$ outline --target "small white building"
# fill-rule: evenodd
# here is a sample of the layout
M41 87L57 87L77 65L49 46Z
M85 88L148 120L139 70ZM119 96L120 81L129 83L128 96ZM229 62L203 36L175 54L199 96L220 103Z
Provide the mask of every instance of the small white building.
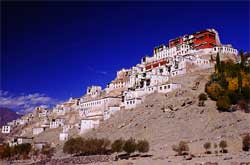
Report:
M62 115L65 115L66 111L68 108L63 106L64 105L56 105L56 107L54 107L53 112L54 114L55 112L58 116Z
M64 141L68 140L68 133L64 132L61 132L59 135L59 139L60 141Z
M134 98L128 99L125 101L124 102L125 109L130 109L134 108L138 105L142 103L142 98L141 98L137 97L139 98Z
M64 133L69 132L69 130L74 128L74 125L70 124L66 124L68 125L64 125L63 128L63 132L66 132Z
M115 97L109 96L107 97L103 97L98 99L94 99L88 100L81 99L80 104L80 108L79 113L80 117L86 117L98 115L103 114L103 111L109 107L111 106L120 105L121 101L121 98L119 97Z
M45 131L45 127L40 127L36 128L32 128L33 135L37 135Z
M106 89L105 89L108 93L114 90L118 90L116 89L122 90L126 90L130 85L130 76L132 71L130 70L132 69L123 69L125 68L122 69L118 71L117 70L117 75L115 79L108 84Z
M6 124L10 126L15 126L16 125L16 121L14 120L11 121Z
M29 137L19 136L17 137L15 137L10 140L12 141L9 141L9 146L13 146L21 144L30 143L31 145L33 141L33 137Z
M159 92L160 93L167 93L172 91L176 89L181 87L181 85L179 84L171 83L167 84L167 83L165 84L158 85L152 86L147 86L143 88L135 89L136 90L125 91L123 94L123 106L127 109L135 108L137 105L141 104L145 96L150 94L153 93Z
M45 146L49 144L48 142L34 142L34 146L35 148L40 150Z
M29 122L28 121L28 120L24 118L21 118L16 120L17 125L23 125Z
M218 46L213 48L214 53L229 54L239 55L238 54L238 50L232 47L232 45L222 45L224 46L219 46L218 48Z
M110 118L111 116L111 115L120 110L120 107L116 106L118 107L109 107L108 110L104 110L103 119L104 120L106 120Z
M65 119L59 118L55 119L52 119L50 123L50 128L56 128L60 127L64 125Z
M178 84L172 83L170 84L165 84L158 86L158 90L156 90L160 93L167 93L179 88L181 88L181 84Z
M3 134L7 134L11 132L11 126L7 125L3 125L5 126L2 126L2 132Z
M47 109L43 109L42 111L38 113L38 117L40 118L47 117L49 114L49 110Z
M93 118L91 119L82 119L81 121L80 130L80 134L85 132L90 129L95 128L97 128L98 127L100 123L100 119L98 118Z
M95 97L101 94L102 90L102 87L100 86L89 86L91 87L87 87L87 90L86 95L93 97Z

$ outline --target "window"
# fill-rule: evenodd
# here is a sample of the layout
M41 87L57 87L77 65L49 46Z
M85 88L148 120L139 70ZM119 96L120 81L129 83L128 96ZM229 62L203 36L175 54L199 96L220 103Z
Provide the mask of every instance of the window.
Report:
M164 86L164 89L168 88L166 87L168 86Z
M162 90L162 87L160 87L160 90Z

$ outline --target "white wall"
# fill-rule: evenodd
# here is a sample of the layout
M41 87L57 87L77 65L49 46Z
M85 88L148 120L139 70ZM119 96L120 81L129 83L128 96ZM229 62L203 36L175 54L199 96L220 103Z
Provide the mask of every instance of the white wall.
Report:
M109 107L109 109L104 111L103 118L105 120L109 119L111 116L111 115L120 110L120 107Z
M63 133L65 132L59 134L59 139L60 141L64 141L68 140L68 133Z
M97 99L95 100L84 102L80 102L80 108L79 115L82 117L89 116L98 115L102 114L105 109L108 109L109 106L120 105L121 101L121 99L119 98L108 97L108 98Z
M100 122L99 120L93 119L94 120L88 119L83 119L81 120L80 133L83 133L88 130L93 128L97 128L99 126Z
M10 133L11 129L11 127L9 126L4 125L6 126L2 126L2 133L5 134Z
M59 126L63 126L64 125L64 121L66 120L62 119L54 119L56 120L52 120L50 123L50 128L58 128Z
M43 132L44 130L44 128L34 128L32 129L33 135L37 135Z
M232 54L237 55L238 54L238 50L233 48L229 46L223 45L222 47L218 47L212 48L212 51L215 53L220 52L218 53L227 54Z
M179 84L164 84L166 85L162 85L158 86L158 92L161 93L167 93L172 91L176 89L181 87L181 85Z
M124 103L125 109L130 109L134 108L138 105L142 103L142 99L140 98L132 98L134 99L125 100Z

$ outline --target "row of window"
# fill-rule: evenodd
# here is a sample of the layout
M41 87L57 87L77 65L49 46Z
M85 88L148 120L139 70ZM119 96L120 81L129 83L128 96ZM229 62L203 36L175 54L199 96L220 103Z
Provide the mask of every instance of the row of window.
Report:
M174 76L178 74L178 72L172 72L172 76Z
M122 88L126 85L124 81L123 83L119 82L121 83L116 83L114 84L114 88Z
M135 100L129 100L131 101L127 101L127 104L135 104Z
M109 100L105 99L103 100L99 100L87 103L84 103L83 106L84 107L94 106L99 105L103 103L105 103Z
M210 61L206 61L204 60L203 62L199 60L198 62L197 60L197 64L203 64L201 63L205 64L208 64L209 62Z
M168 85L166 85L162 87L162 86L158 89L163 90L164 87L164 91L166 89L170 89L170 84Z
M218 51L220 50L221 51L226 51L236 53L237 51L237 50L232 48L224 47L219 48L215 47L214 50L215 51L219 50Z
M3 126L2 128L2 132L3 130L5 132L10 130L10 126Z
M189 49L184 49L186 50L180 49L182 51L175 51L171 53L163 53L157 54L158 59L159 59L170 56L175 55L176 55L177 52L177 55L181 55L186 54L189 52Z

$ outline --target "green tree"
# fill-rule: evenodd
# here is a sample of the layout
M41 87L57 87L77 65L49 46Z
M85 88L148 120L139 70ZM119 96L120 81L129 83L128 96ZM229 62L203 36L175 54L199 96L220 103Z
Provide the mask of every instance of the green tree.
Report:
M22 143L24 144L19 144L13 147L11 147L11 151L16 158L20 159L24 159L28 158L28 156L32 148L32 147L30 143Z
M189 148L188 143L184 141L180 141L178 145L173 145L172 147L173 151L177 152L178 155L182 155L186 154L189 150Z
M245 98L243 99L249 100L250 98L250 87L246 86L248 87L244 87L242 90L242 96Z
M55 148L53 148L49 145L46 145L42 148L41 153L47 157L47 158L51 158L54 154L55 150Z
M211 143L210 142L206 142L203 146L205 149L207 154L208 153L210 153L208 151L211 147Z
M221 71L221 65L220 56L218 52L216 56L216 61L215 70L219 73L221 73L222 69Z
M123 147L123 149L126 153L130 154L136 151L136 147L137 147L135 140L136 139L131 138L129 139L125 142L125 143Z
M221 152L224 153L228 152L227 151L226 149L228 145L227 146L227 142L225 140L221 140L223 141L220 141L219 146L221 148Z
M245 60L244 54L242 48L239 52L240 58L241 56L241 60L240 67L243 68L244 68L246 59Z
M218 110L223 111L228 111L230 107L231 106L229 97L227 96L222 96L221 98L220 96L216 103Z
M241 73L238 73L238 91L241 95L242 91L242 77Z
M217 149L218 147L217 143L214 143L214 146L215 154L218 154L218 150Z
M149 142L146 140L139 140L137 143L137 150L142 153L150 151L149 150Z
M242 142L242 147L243 151L250 151L250 135L249 134L245 136L244 135Z
M79 138L72 138L65 142L64 146L63 147L63 152L65 153L72 154L76 154L80 153L82 148L83 144L84 143L82 138L78 137Z
M227 90L226 94L229 98L230 99L230 103L235 105L236 104L237 104L239 97L237 93L233 91Z
M199 97L199 102L198 106L205 106L204 101L207 100L207 95L205 93L201 93L198 97Z
M222 87L217 83L213 82L215 83L212 83L206 86L206 91L209 96L212 100L216 100L221 96L222 96L224 91Z
M199 100L202 101L208 100L207 99L207 95L205 93L201 93L199 96Z
M112 143L111 148L112 152L116 152L119 153L117 152L122 152L123 148L123 146L125 142L123 139L118 139L116 140Z

